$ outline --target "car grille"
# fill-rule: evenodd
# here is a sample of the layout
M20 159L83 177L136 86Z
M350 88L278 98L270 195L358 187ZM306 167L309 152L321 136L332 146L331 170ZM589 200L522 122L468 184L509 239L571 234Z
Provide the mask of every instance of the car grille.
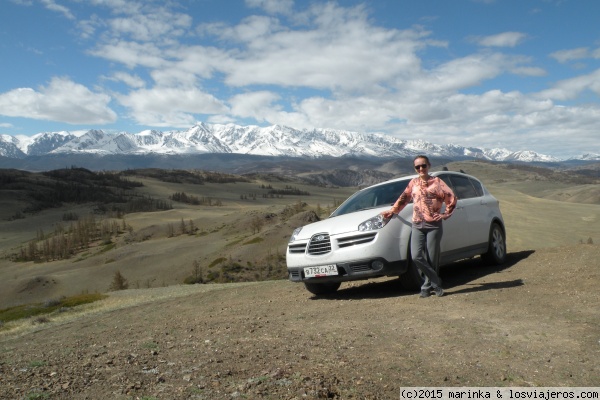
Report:
M367 243L373 241L377 233L373 232L365 234L359 236L355 236L343 238L337 240L338 246L341 248L360 244Z
M319 255L329 253L331 250L330 236L325 233L321 233L313 236L310 241L308 247L308 254L315 255Z
M349 267L353 272L362 272L371 271L372 269L368 263L353 263L355 264L350 264Z
M319 233L312 237L308 245L308 254L313 255L320 255L329 253L331 250L331 245L330 236L325 233ZM367 243L373 241L378 233L373 232L365 234L343 238L337 240L338 247L342 248ZM302 243L297 244L292 244L288 245L288 252L294 254L300 254L305 252L308 244Z
M291 280L292 279L299 279L301 278L301 274L299 270L293 270L289 272Z
M288 247L288 249L290 253L304 253L306 248L306 243L303 243L299 244L290 244Z

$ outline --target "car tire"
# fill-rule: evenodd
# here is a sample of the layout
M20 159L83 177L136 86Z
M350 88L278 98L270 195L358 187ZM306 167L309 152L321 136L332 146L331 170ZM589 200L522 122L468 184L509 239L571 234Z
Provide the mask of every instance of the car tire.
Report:
M486 264L497 265L503 264L506 260L507 253L506 246L506 240L504 231L501 226L497 223L493 223L490 229L488 244L488 251L481 256L482 259Z
M400 285L404 290L413 291L418 290L421 286L424 280L424 278L414 263L410 258L407 262L408 262L408 267L406 272L399 276Z
M341 282L314 283L304 282L305 288L311 293L317 295L323 295L335 293L341 285Z

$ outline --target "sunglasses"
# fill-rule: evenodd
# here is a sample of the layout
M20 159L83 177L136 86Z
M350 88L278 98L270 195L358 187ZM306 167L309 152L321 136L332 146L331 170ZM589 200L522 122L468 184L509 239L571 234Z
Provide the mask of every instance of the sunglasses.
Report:
M421 169L425 169L429 167L428 166L427 164L422 164L420 165L416 165L413 167L417 170Z

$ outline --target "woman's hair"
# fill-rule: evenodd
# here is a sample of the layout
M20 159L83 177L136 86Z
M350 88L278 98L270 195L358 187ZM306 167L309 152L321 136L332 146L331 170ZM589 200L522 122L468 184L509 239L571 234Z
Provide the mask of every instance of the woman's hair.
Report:
M430 161L428 157L424 155L417 155L413 160L413 162L420 158L425 159L427 164L427 165L431 165Z

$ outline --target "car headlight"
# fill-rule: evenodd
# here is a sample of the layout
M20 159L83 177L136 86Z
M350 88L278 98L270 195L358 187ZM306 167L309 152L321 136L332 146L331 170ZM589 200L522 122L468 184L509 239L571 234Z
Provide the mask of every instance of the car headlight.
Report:
M380 229L384 227L390 220L391 219L385 218L380 214L378 214L378 215L365 221L360 224L359 223L358 230L361 231L368 231Z
M302 229L302 227L299 227L294 230L290 238L288 243L291 243L295 241L297 236L300 232Z

